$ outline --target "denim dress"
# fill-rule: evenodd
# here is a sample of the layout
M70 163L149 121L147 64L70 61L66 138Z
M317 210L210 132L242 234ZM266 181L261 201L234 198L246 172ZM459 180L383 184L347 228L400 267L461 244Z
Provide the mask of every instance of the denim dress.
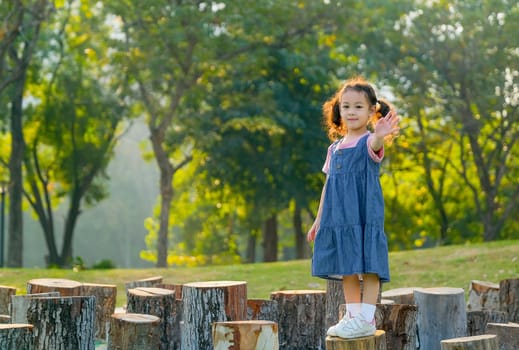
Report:
M333 144L321 215L320 225L315 238L314 249L312 261L312 275L323 278L334 279L342 279L343 275L364 274L377 274L382 282L389 282L388 248L386 236L384 230L384 203L382 191L379 179L380 163L374 162L368 153L367 142L369 133L360 139L355 147L350 148L338 149L338 141Z

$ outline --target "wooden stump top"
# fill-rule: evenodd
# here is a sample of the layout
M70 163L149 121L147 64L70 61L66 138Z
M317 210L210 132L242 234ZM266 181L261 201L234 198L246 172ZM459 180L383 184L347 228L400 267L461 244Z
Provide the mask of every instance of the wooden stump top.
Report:
M390 289L381 293L382 298L395 296L399 296L403 294L412 294L415 290L420 289L424 289L420 287L403 287L405 288L400 288Z
M61 296L75 296L79 295L81 291L82 283L72 280L67 279L51 278L44 278L40 279L33 279L27 282L27 294L34 294L44 292L54 291L58 291Z
M326 294L326 291L324 290L280 290L282 291L277 291L271 292L271 296L276 295L298 295L317 294Z
M0 324L0 330L5 329L26 328L32 329L34 327L32 324L18 323L14 323L12 324Z
M481 341L493 339L497 337L495 334L486 334L482 335L465 337L454 338L450 339L446 339L441 341L442 344L452 344L465 343L477 341Z
M245 325L243 326L252 325L258 326L265 325L276 325L277 323L273 321L263 320L240 320L236 321L224 321L214 322L214 324L216 324L224 326L234 326Z
M175 291L169 289L150 287L138 287L136 288L130 289L129 288L128 293L136 296L149 297L160 297L170 295L175 295Z
M441 295L451 295L464 294L464 292L463 288L443 287L436 287L432 288L418 288L413 291L416 292L424 294Z
M150 323L160 322L160 321L159 317L152 315L147 314L129 313L114 313L111 317L118 320L129 323L141 324Z
M245 281L203 281L199 282L193 282L184 284L184 287L200 288L201 289L220 288L231 287L236 286L245 285L248 283Z

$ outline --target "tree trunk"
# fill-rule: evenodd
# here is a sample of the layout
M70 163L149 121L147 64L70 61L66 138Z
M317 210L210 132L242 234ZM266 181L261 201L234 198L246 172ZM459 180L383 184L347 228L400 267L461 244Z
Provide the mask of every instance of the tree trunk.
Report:
M9 314L9 306L11 302L11 296L16 294L16 289L15 287L5 286L1 286L0 284L0 314L4 314L5 315Z
M256 250L257 236L255 232L251 231L249 234L247 242L246 259L248 263L255 263L256 261Z
M257 299L248 299L247 302L247 320L265 320L272 321L277 323L279 318L278 313L278 308L277 301L273 300Z
M96 301L94 296L87 296L83 297L34 298L29 300L29 306L27 312L27 318L29 323L34 325L34 342L36 350L62 349L91 350L95 350L95 307Z
M472 280L470 286L467 307L467 311L486 310L499 310L499 284L488 282Z
M264 262L273 262L277 261L278 251L278 245L277 222L277 218L275 214L274 214L265 221L264 226L264 233L263 237L264 237L263 243L264 251Z
M27 294L17 295L13 295L11 299L10 319L11 323L28 323L27 316L27 311L29 304L30 299L34 298L55 297L59 297L59 292L48 292L50 293Z
M417 325L420 350L437 350L441 340L465 336L467 327L467 322L464 292L463 288L428 288L418 289L414 291L415 301L418 308Z
M381 330L377 330L373 336L350 339L343 339L343 338L327 336L326 339L326 350L386 350L385 332Z
M309 246L306 242L306 236L303 230L302 225L302 214L301 216L302 209L296 201L293 217L293 223L295 240L296 254L296 259L303 259L308 258Z
M161 288L154 288L138 287L140 288L129 289L127 296L128 300L127 305L127 309L128 313L145 314L156 316L160 319L160 347L157 349L168 350L180 349L180 316L175 304L175 291Z
M0 349L5 350L34 350L33 337L33 325L27 324L0 324Z
M509 321L519 323L519 278L514 279L507 279L500 281L499 296L500 310L508 313Z
M441 350L496 350L500 347L496 335L479 335L481 336L464 337L442 340L441 343Z
M377 328L386 331L386 345L388 350L415 350L417 343L417 305L395 304L377 304L376 312L375 316Z
M108 342L108 349L115 350L131 350L154 349L159 349L160 343L160 320L158 317L151 315L126 313L120 314L112 314L110 322L110 328Z
M499 350L515 350L519 349L519 324L515 323L488 323L486 327L486 334L496 334L500 345Z
M23 112L22 108L23 94L26 78L25 69L21 77L15 83L13 87L14 95L12 99L11 116L11 154L9 160L10 183L9 190L9 205L8 246L7 267L22 267L23 263L23 213L22 208L23 182L22 167L25 150L25 144L23 132Z
M485 334L486 328L488 323L508 323L508 315L506 312L494 310L477 310L473 311L467 311L467 335L472 336Z
M277 301L279 312L279 335L280 349L289 350L312 349L317 350L324 349L325 337L325 306L326 292L318 290L294 290L290 291L279 291L271 293L271 299Z
M83 283L81 287L81 295L86 296L95 296L96 300L95 317L95 338L101 340L106 341L107 339L111 315L113 314L115 310L117 291L117 285Z

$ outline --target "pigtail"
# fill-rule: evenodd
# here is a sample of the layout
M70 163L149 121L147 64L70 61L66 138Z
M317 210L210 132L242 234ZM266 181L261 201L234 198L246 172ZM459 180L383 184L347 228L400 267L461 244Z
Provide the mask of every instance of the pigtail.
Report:
M335 95L323 104L323 123L328 133L328 137L333 141L341 137L345 134L345 126L341 119L340 112L340 95L339 90Z

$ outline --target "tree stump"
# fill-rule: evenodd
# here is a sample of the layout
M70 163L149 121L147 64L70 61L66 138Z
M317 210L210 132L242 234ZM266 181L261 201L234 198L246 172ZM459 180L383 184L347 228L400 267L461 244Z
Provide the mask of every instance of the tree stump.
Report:
M182 299L182 291L183 285L181 284L170 284L160 283L155 286L156 288L160 288L167 289L175 291L175 298L178 299Z
M96 297L96 321L95 338L106 341L111 317L115 310L117 291L117 285L83 283L82 288L81 295L85 296L89 296L91 295Z
M384 299L393 300L397 304L402 304L413 305L415 304L414 295L414 291L421 288L417 287L408 287L406 288L400 288L392 289L382 292L382 298Z
M277 322L257 320L252 321L239 321L217 322L213 323L212 328L212 334L214 350L251 350L262 349L275 350L279 349L278 331Z
M3 314L1 315L0 316L0 324L7 324L12 323L11 321L11 317L8 315Z
M163 278L162 276L156 276L148 278L127 282L125 284L126 293L130 289L132 289L142 287L149 288L154 287L158 287L158 285L162 284Z
M467 322L466 309L463 288L455 288L441 287L439 288L431 288L415 289L414 294L415 301L418 308L417 321L418 337L420 346L420 350L438 350L441 340L466 336Z
M15 295L11 296L11 308L10 313L11 323L17 323L24 324L28 323L27 316L27 311L29 304L30 299L35 298L56 297L60 297L59 292L49 292L47 293L43 293L20 295Z
M175 297L175 291L167 289L148 287L141 287L128 290L127 299L127 309L128 313L147 314L157 316L160 320L160 350L180 349L180 314L176 308Z
M131 350L156 349L160 349L160 319L156 316L144 314L124 313L116 313L111 316L110 323L110 327L107 345L107 348L111 350Z
M505 312L493 310L480 310L476 311L467 311L467 335L472 336L485 334L486 330L487 323L508 323L508 314Z
M182 348L191 350L204 349L212 349L212 337L211 330L213 322L245 320L247 309L246 305L247 301L247 286L246 282L240 281L213 281L209 282L196 282L185 284L182 291L183 309L183 319L184 323L181 331L182 335L181 338Z
M508 313L509 319L512 322L519 322L519 278L515 279L507 279L500 281L499 288L499 296L500 310Z
M417 317L418 309L416 305L404 304L377 304L375 316L377 329L380 329L385 331L386 346L388 350L416 350L418 341L417 338Z
M81 296L82 284L76 281L66 279L48 278L43 278L41 279L36 279L30 280L27 284L27 294L34 294L50 292L59 292L59 295L63 297L70 296Z
M9 314L9 307L11 300L11 296L16 294L16 289L15 287L5 286L0 285L0 314L7 315Z
M494 283L476 280L472 280L469 287L469 292L467 306L467 311L488 310L500 310L499 297L499 285Z
M277 301L279 313L279 341L281 349L291 349L295 350L304 349L324 349L325 337L326 332L325 325L325 306L326 292L319 290L293 290L289 291L279 291L271 293L271 299Z
M27 311L27 318L29 323L34 325L34 342L36 350L63 349L86 350L94 350L95 346L95 306L96 302L94 296L73 296L69 297L61 297L33 298L29 299L29 305Z
M486 329L486 334L493 334L497 335L498 340L499 344L499 350L519 350L519 324L515 323L488 323Z
M0 349L5 350L34 350L33 335L33 325L29 324L18 324L0 324Z
M464 337L442 340L441 343L441 350L497 350L498 346L497 335L480 335L478 336Z
M273 300L259 299L248 299L247 302L247 320L265 320L269 321L278 322L278 308L277 301Z
M336 324L340 318L340 306L344 304L345 300L343 288L343 282L338 280L331 280L327 280L326 298L325 311L326 309L325 326L326 329Z
M386 345L385 332L382 330L377 330L374 336L364 337L349 339L343 339L343 338L327 336L326 339L326 350L387 350Z

